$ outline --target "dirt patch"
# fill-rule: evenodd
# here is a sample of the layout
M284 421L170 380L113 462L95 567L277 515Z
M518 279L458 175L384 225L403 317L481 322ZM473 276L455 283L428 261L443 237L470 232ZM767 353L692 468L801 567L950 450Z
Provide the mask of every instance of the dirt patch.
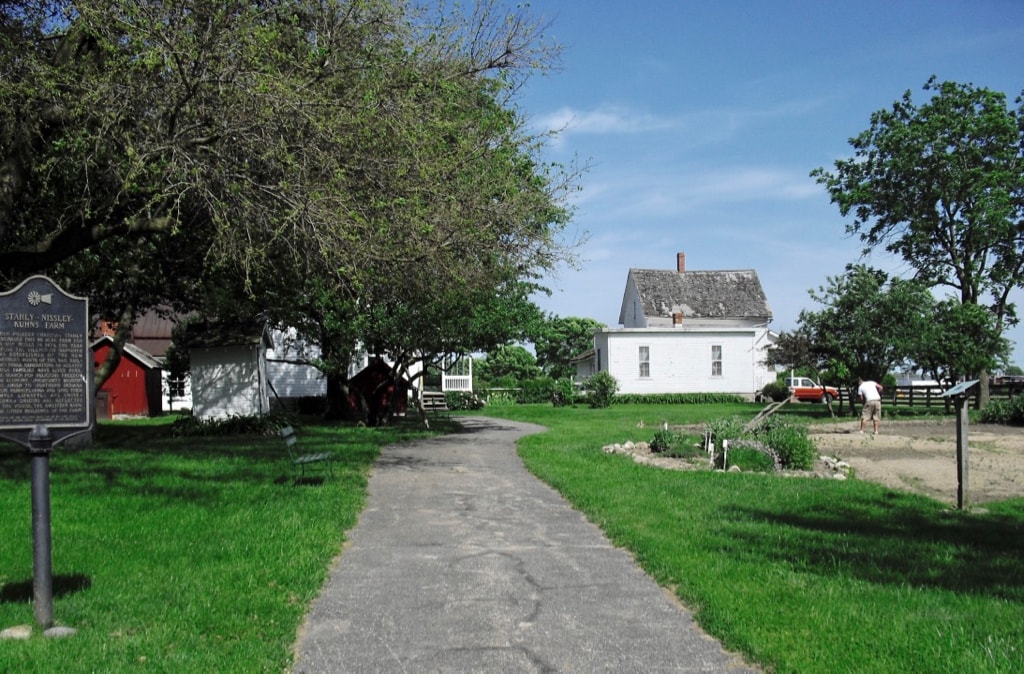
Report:
M891 488L918 493L955 506L958 496L955 419L935 421L884 421L877 436L859 432L859 421L811 425L807 430L822 457L834 458L850 466L852 478L875 482ZM972 505L1012 498L1024 498L1024 428L974 423L968 426L968 470L967 489L968 503ZM635 461L668 469L684 470L709 469L707 460L696 459L691 461L669 458L651 452L647 443L605 446L604 451L631 454ZM846 472L819 458L813 470L795 473L811 477L832 478L845 476ZM679 426L673 430L701 433L701 428Z
M856 478L876 482L892 488L916 492L953 505L957 503L956 426L955 419L937 421L883 421L879 435L873 436L869 430L863 434L859 433L859 422L809 426L809 437L815 442L820 454L836 457L850 464ZM1006 426L974 424L968 426L968 474L967 484L969 503L974 504L1024 496L1024 429Z

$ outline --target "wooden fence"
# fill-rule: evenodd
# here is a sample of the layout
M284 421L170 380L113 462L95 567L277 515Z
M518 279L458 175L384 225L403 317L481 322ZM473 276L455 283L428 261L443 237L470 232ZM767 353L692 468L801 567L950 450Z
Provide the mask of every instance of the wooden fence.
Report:
M947 389L937 386L911 386L898 386L893 389L888 389L883 392L883 400L887 405L896 406L917 406L922 407L945 406L947 399L942 397L942 393ZM1005 384L989 384L990 400L1007 399L1024 394L1024 383L1019 383ZM840 399L846 403L849 391L842 387L840 391Z

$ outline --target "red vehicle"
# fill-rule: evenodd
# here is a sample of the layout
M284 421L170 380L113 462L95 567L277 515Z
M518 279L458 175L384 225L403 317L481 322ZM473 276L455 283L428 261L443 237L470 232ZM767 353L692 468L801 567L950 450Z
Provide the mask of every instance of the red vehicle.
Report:
M785 382L792 396L801 401L808 402L819 402L827 404L839 397L839 391L833 387L821 385L806 377L796 377L794 378L786 378Z

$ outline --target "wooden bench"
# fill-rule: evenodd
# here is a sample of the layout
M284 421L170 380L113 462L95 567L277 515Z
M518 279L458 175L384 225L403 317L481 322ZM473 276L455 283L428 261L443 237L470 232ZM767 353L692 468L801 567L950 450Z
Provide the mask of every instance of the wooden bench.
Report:
M333 478L333 454L329 452L325 452L305 454L298 453L296 448L297 442L297 436L292 426L288 425L280 429L280 434L284 442L293 466L299 469L301 477L305 478L305 470L307 466L312 466L318 464L325 466Z

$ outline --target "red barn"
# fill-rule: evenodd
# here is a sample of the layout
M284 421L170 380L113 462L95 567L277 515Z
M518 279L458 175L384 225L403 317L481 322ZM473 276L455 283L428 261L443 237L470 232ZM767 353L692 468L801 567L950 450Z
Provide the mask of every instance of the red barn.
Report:
M389 414L405 415L407 411L408 386L402 381L395 378L390 367L378 358L374 358L366 367L350 379L349 384L352 389L357 389L367 403L370 423L376 425L385 419ZM349 396L350 409L357 413L361 407L353 391Z
M121 360L111 377L106 381L96 396L96 418L111 418L115 415L144 416L159 416L162 412L161 375L161 365L147 352L131 344L125 344ZM95 367L105 361L112 346L112 340L108 335L94 342L92 346Z

